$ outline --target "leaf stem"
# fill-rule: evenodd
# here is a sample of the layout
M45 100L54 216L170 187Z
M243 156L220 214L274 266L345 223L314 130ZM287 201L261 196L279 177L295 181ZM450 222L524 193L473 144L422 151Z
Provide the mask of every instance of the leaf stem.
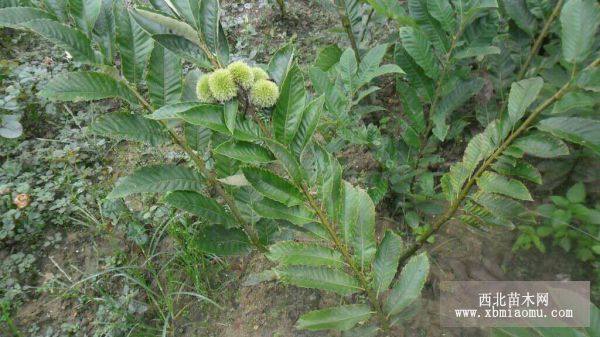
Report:
M347 14L346 7L347 9L345 0L336 0L338 14L340 18L343 27L349 39L350 43L355 55L355 57L358 63L362 62L356 39L353 32L350 20Z

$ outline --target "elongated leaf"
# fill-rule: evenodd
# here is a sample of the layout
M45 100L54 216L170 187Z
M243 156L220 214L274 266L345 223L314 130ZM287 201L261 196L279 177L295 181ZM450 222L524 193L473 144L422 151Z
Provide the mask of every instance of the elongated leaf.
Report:
M286 44L275 53L271 59L268 65L268 72L270 76L277 84L281 85L286 76L288 72L291 68L293 64L294 54L294 46L291 44Z
M535 18L529 11L526 6L525 0L503 0L504 4L505 11L518 27L527 33L528 35L533 36L535 32L536 28L536 22Z
M201 2L200 9L200 18L202 18L200 25L200 29L207 45L211 51L215 54L218 47L219 40L218 36L219 32L219 19L220 13L219 2L216 0L207 0Z
M508 113L510 124L514 126L524 115L527 109L535 100L542 88L544 83L541 77L536 77L534 78L526 79L512 83L508 101Z
M194 239L193 244L191 248L196 248L203 252L220 256L233 256L246 254L252 250L252 246L244 232L238 228L228 228L218 225L217 225L203 227Z
M373 288L377 294L380 294L387 290L393 281L398 266L400 255L404 248L404 244L401 238L392 231L388 230L378 248L372 268L373 272Z
M429 271L429 261L425 252L424 252L412 257L407 263L402 270L399 279L394 286L391 292L384 303L384 311L390 316L397 314L407 307L419 297L428 275Z
M534 132L522 137L518 138L512 145L520 149L525 153L532 156L543 158L553 158L569 154L568 146L562 141L549 134L542 132Z
M177 113L177 115L189 123L206 127L212 130L223 133L229 133L223 117L223 105L207 104L198 104L197 106Z
M296 265L317 266L325 266L339 268L343 268L345 265L342 254L328 247L325 247L315 243L300 243L292 241L282 241L269 246L269 252L267 256L270 260L275 261L284 266Z
M179 15L180 16L185 19L186 22L192 26L196 26L199 13L199 9L200 1L194 0L171 0L170 2Z
M158 34L151 36L156 42L176 55L188 61L193 63L199 67L207 69L212 69L212 65L205 53L197 45L185 38L174 34Z
M247 142L239 142L230 141L223 143L214 149L214 152L221 155L238 160L244 163L253 164L259 164L268 163L274 160L274 158L268 150L258 145Z
M69 8L70 12L74 19L78 27L86 33L90 37L96 21L100 13L102 2L102 0L68 0L69 4Z
M159 165L140 168L130 175L119 179L116 185L107 198L119 198L138 193L156 193L180 190L199 191L204 188L204 180L198 173L191 169L183 166L173 165Z
M354 250L354 254L359 265L362 270L366 270L373 260L376 252L375 229L375 207L367 192L363 189L351 186L348 182L344 184L344 194L345 200L343 205L342 216L340 221L344 227L344 231L347 239L350 243Z
M117 24L117 42L119 49L121 61L121 69L124 77L129 81L135 83L139 83L143 78L144 70L153 47L152 39L139 25L131 16L124 6L119 13Z
M72 55L75 60L85 63L91 64L100 63L93 50L91 47L91 41L85 34L80 31L67 26L58 22L46 19L41 19L39 20L34 20L22 23L21 26L29 29L40 35L55 44L64 49Z
M484 81L480 78L476 78L459 83L453 90L441 99L436 110L433 113L432 119L434 126L433 133L439 140L443 141L448 133L449 127L446 123L446 120L451 113L463 105L483 87Z
M354 278L342 271L325 267L297 266L278 267L277 273L283 282L300 287L318 289L331 291L343 295L350 295L360 290L360 286Z
M281 87L281 93L278 102L274 109L272 117L272 121L275 139L284 144L289 144L296 134L302 119L302 115L305 105L306 94L303 76L298 66L293 66L288 72Z
M182 68L180 58L172 52L158 45L156 45L152 51L149 63L147 77L147 83L151 102L156 108L167 104L175 103L180 97L182 89Z
M271 140L267 140L266 143L267 146L281 164L287 173L295 183L300 184L306 176L305 172L300 165L296 157L285 147L279 143Z
M224 104L224 119L227 129L233 134L235 130L236 125L236 121L238 110L238 102L236 98L230 100Z
M434 85L432 80L428 77L427 77L423 71L408 54L400 44L397 44L395 50L395 61L406 73L406 75L410 82L412 87L417 90L428 100L431 100L434 95Z
M141 116L127 113L115 113L101 116L90 126L90 131L96 134L113 138L144 142L152 145L156 145L168 143L171 140L161 124L155 121L147 119Z
M19 28L22 24L32 20L47 19L51 20L55 18L51 13L32 7L7 7L5 8L0 8L0 27Z
M157 13L151 11L140 9L132 9L130 13L139 25L147 32L151 35L164 34L175 34L183 37L197 44L199 44L198 36L196 30L191 26L182 21Z
M371 75L372 73L376 72L386 53L388 48L388 44L382 44L376 46L368 51L363 57L358 67L357 75L359 79L359 82L366 83L372 78Z
M411 27L400 27L400 36L403 46L406 51L412 58L423 70L427 76L433 79L437 79L439 75L439 67L429 41L424 33L419 30L419 29Z
M568 0L563 7L560 15L562 52L565 60L571 63L577 63L583 61L589 53L594 42L594 37L600 21L600 8L596 0Z
M116 27L115 8L119 5L114 2L117 0L101 0L102 5L101 6L100 13L95 23L94 29L95 33L93 38L98 45L101 52L104 56L104 64L110 65L114 65L117 53L116 32Z
M265 198L251 207L262 217L270 219L285 220L300 226L316 221L315 215L311 213L309 209L301 205L290 207L269 199Z
M585 146L600 154L600 121L590 119L575 117L555 117L542 120L536 125L538 129L548 132L567 141Z
M302 204L304 199L302 193L292 184L283 178L267 170L251 167L244 167L242 170L248 182L260 193L264 196L288 206L293 206Z
M312 311L302 315L299 319L296 325L298 329L315 330L319 330L330 329L340 331L345 331L350 329L358 323L362 321L367 321L373 313L368 305L364 304L356 304L352 305L346 305L324 309Z
M489 171L483 173L477 180L478 186L483 190L489 193L496 193L505 195L516 199L529 201L533 200L526 186L519 181L514 179L510 179Z
M427 0L427 7L431 16L435 18L441 25L445 31L451 34L455 33L456 27L456 19L455 21L453 10L448 0Z
M156 110L151 114L143 116L146 118L155 120L174 119L181 118L178 114L198 107L198 106L202 104L195 102L180 102L182 103L177 103L169 105L166 105Z
M163 201L179 209L189 212L202 218L211 224L219 224L228 227L235 226L236 222L215 200L208 198L201 194L193 191L175 191L166 195L163 199Z
M320 51L314 64L314 66L326 72L339 62L341 56L343 52L337 45L333 44L327 46Z
M514 159L509 157L503 156L497 161L493 164L492 168L497 172L503 175L512 176L521 178L526 179L535 183L540 184L542 183L542 179L541 175L537 169L533 166L523 161Z
M40 96L53 100L78 102L83 101L96 100L113 97L117 98L121 98L136 106L138 102L134 94L123 82L116 80L108 75L102 73L90 72L75 72L55 76L39 93Z
M307 105L302 113L302 119L299 125L298 130L291 143L292 149L297 156L300 156L306 145L308 144L317 128L323 110L324 100L325 102L324 96L320 96L312 101Z

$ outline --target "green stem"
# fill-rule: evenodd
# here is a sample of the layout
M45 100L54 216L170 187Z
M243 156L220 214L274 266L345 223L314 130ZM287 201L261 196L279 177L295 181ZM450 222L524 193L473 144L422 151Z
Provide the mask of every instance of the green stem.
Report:
M168 126L165 121L160 121L160 122L169 134L173 142L183 150L190 158L193 162L196 168L207 181L209 185L213 187L217 193L226 203L235 219L240 223L243 230L256 248L262 252L267 252L268 250L261 242L258 234L253 226L245 221L234 200L225 190L220 182L216 178L213 172L209 171L206 167L205 161L189 147L190 146L172 130ZM135 88L129 86L144 109L152 113L154 108L143 98Z
M404 252L400 259L400 266L410 257L415 254L418 249L421 248L429 237L437 232L446 222L452 218L462 203L469 193L476 181L493 163L506 149L518 137L525 132L541 113L544 110L563 96L565 92L572 86L570 80L553 95L537 107L521 125L506 138L499 148L494 151L483 163L475 173L466 183L455 200L453 200L447 209L432 225L430 229L426 232Z
M357 62L360 63L361 59L356 39L352 30L351 23L349 18L346 12L346 4L345 0L336 0L338 14L340 18L343 27L349 39L352 48L354 52Z

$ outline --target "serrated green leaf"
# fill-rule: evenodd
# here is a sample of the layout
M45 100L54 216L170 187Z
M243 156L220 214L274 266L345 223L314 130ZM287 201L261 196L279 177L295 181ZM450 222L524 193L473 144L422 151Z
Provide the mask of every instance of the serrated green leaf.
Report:
M523 161L518 161L514 163L508 161L508 157L501 157L497 162L492 165L492 168L497 172L503 175L513 176L529 180L537 184L542 184L542 177L538 170L533 166Z
M600 154L600 121L590 119L575 117L555 117L542 120L535 126L539 129L548 132L559 138L587 147Z
M587 57L591 50L598 25L600 24L600 8L596 0L568 0L563 7L560 15L561 31L561 41L563 57L567 62L574 63L582 62Z
M175 34L183 37L199 45L198 35L196 30L191 26L185 22L151 11L137 8L130 11L131 15L142 28L151 35L164 34Z
M529 12L526 6L525 0L503 0L504 4L504 8L509 17L515 22L515 24L529 35L532 36L535 34L537 23L534 16Z
M349 295L357 292L361 290L357 280L340 270L333 269L326 267L296 266L278 267L277 272L283 282L300 287L318 289L330 291L343 295Z
M225 124L228 130L233 134L235 130L238 110L238 100L234 98L224 103L224 114L223 112L224 120Z
M286 172L294 182L298 184L302 182L306 176L305 172L300 165L297 158L285 147L281 144L275 141L271 140L266 140L266 145L269 149L272 152L283 167Z
M372 270L373 272L373 285L372 287L378 295L387 290L391 284L397 271L400 255L404 248L404 244L401 238L391 230L386 230L384 237L377 250L376 256L373 262Z
M274 160L274 158L268 150L261 146L249 142L235 141L228 141L221 144L213 150L214 152L221 155L238 160L244 163L253 164L259 164L268 163Z
M298 66L294 65L289 69L281 87L281 93L278 101L274 109L272 117L272 123L275 139L284 144L288 144L292 141L296 134L299 126L302 120L302 114L305 107L306 93L303 76Z
M121 98L132 104L137 105L138 101L134 94L123 82L116 80L110 76L102 73L90 72L75 72L58 75L50 80L43 90L37 94L41 96L53 100L74 102L96 100L113 97L117 98Z
M144 71L151 52L153 48L152 38L137 23L130 15L124 6L120 11L117 21L117 43L119 50L121 61L121 70L124 77L129 81L133 83L139 83L143 78Z
M320 51L314 64L314 66L326 72L339 62L341 56L343 52L337 45L333 44L327 46Z
M527 79L512 83L508 101L508 115L510 124L514 126L524 115L528 107L534 102L542 88L544 83L542 78L538 77Z
M569 154L569 148L565 143L549 134L542 132L532 132L525 136L517 139L513 144L513 146L519 148L525 153L532 156L543 158L553 158Z
M189 24L192 26L196 26L199 13L199 6L201 1L179 0L172 0L168 3L170 3L179 15L181 17Z
M113 138L144 142L153 145L165 144L171 141L163 126L158 122L144 118L141 116L128 113L114 113L101 116L95 120L90 127L90 132L100 135Z
M518 180L510 179L489 171L485 171L477 180L478 186L484 191L491 193L496 193L505 195L515 199L530 201L533 200L526 186Z
M167 104L172 104L179 100L182 89L182 65L179 57L172 52L157 44L152 51L149 62L146 80L148 88L151 103L156 107L160 107Z
M188 61L196 65L201 68L210 69L213 67L211 63L203 50L195 44L187 39L178 35L172 34L156 34L151 37L159 44L169 50L179 57Z
M312 101L307 105L302 113L302 118L297 131L291 143L291 147L296 155L300 156L306 146L310 141L317 128L323 109L325 99L323 95L322 95Z
M456 85L454 89L440 100L436 110L433 112L432 119L434 125L433 132L436 137L440 140L443 141L448 133L449 127L446 123L446 120L451 113L463 105L473 96L480 91L483 86L484 82L481 78L476 78L462 82Z
M399 313L420 297L420 294L429 273L429 261L425 252L424 252L412 257L406 264L402 270L399 278L388 297L386 299L383 308L388 317Z
M404 48L406 51L412 58L423 70L427 76L435 80L439 75L439 67L432 49L430 45L431 44L427 37L422 31L417 28L409 27L401 27L399 31L401 40Z
M268 65L267 69L270 76L277 84L281 85L289 71L292 67L294 56L294 46L291 44L286 44L274 53Z
M71 54L74 59L83 63L92 64L101 63L96 56L95 52L91 47L92 44L90 40L85 34L80 31L55 21L46 19L41 19L24 22L21 26L31 30L53 43L64 49Z
M211 140L212 132L210 129L199 126L193 125L184 125L184 134L186 142L192 149L201 153L205 153Z
M7 7L5 8L0 8L0 27L8 27L17 29L24 23L29 21L43 19L47 19L51 20L55 17L50 13L37 8L31 7Z
M375 229L375 207L367 192L360 188L354 187L345 181L343 187L344 188L343 195L344 197L339 220L345 238L354 251L355 258L362 271L366 269L373 261L376 252Z
M140 168L130 175L119 179L114 188L107 197L110 198L119 198L138 193L158 193L179 190L198 191L204 188L204 180L198 173L191 169L183 166L173 165L158 165Z
M71 15L75 21L78 27L83 31L90 37L96 21L100 13L102 2L101 0L68 0L69 4L69 11Z
M204 220L211 224L219 224L228 227L232 227L236 225L236 221L228 214L225 211L215 200L208 198L201 194L193 191L183 191L177 190L166 195L162 200L166 203L177 208L201 217Z
M427 0L427 7L429 11L429 14L439 22L445 31L451 34L455 33L456 27L456 21L454 17L453 9L448 1L449 0Z
M258 168L250 167L244 167L242 170L247 180L259 193L268 198L279 202L288 206L293 206L302 204L304 199L302 194L292 183L270 171Z
M395 50L395 61L405 72L411 84L411 87L415 87L427 100L431 100L434 95L434 85L432 81L406 52L400 44L397 44Z
M219 60L224 64L229 64L229 47L220 23L220 9L218 0L204 0L200 2L200 9L199 22L200 30L209 49L214 55L218 56Z
M296 325L298 329L314 330L313 331L329 329L340 331L345 331L350 329L360 322L363 321L367 321L373 313L368 305L364 304L355 304L351 305L346 305L318 310L313 311L303 314L299 319Z
M267 256L270 260L277 262L281 265L287 266L294 265L319 266L325 266L337 268L343 268L345 265L341 253L330 248L314 243L302 243L291 241L282 241L270 246Z
M230 256L246 254L252 250L252 246L244 232L238 228L228 228L218 225L203 227L195 236L190 248L195 248L203 252L220 256Z
M191 124L202 126L221 133L228 134L230 133L226 126L223 115L223 106L214 104L199 104L194 107L177 113L177 115L187 122Z
M289 207L275 201L265 198L263 198L260 202L256 203L251 207L261 216L268 219L285 220L300 226L316 221L314 214L307 208L301 205L297 206Z
M196 108L202 104L195 102L182 102L163 106L152 113L153 114L144 115L144 117L150 119L155 120L176 119L181 117L177 114L187 111L191 109Z

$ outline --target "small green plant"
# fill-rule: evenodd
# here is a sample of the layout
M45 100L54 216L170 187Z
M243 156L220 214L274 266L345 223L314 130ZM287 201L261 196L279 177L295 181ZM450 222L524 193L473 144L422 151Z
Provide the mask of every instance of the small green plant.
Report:
M577 183L568 190L565 196L550 196L551 203L538 206L537 212L543 221L537 226L519 226L520 233L513 247L514 250L523 249L527 250L534 246L541 252L546 252L546 248L542 240L551 237L553 244L560 246L567 253L574 252L578 259L585 262L596 259L600 252L600 239L598 235L600 228L600 210L597 205L593 208L586 207L586 197L585 186L581 183Z

